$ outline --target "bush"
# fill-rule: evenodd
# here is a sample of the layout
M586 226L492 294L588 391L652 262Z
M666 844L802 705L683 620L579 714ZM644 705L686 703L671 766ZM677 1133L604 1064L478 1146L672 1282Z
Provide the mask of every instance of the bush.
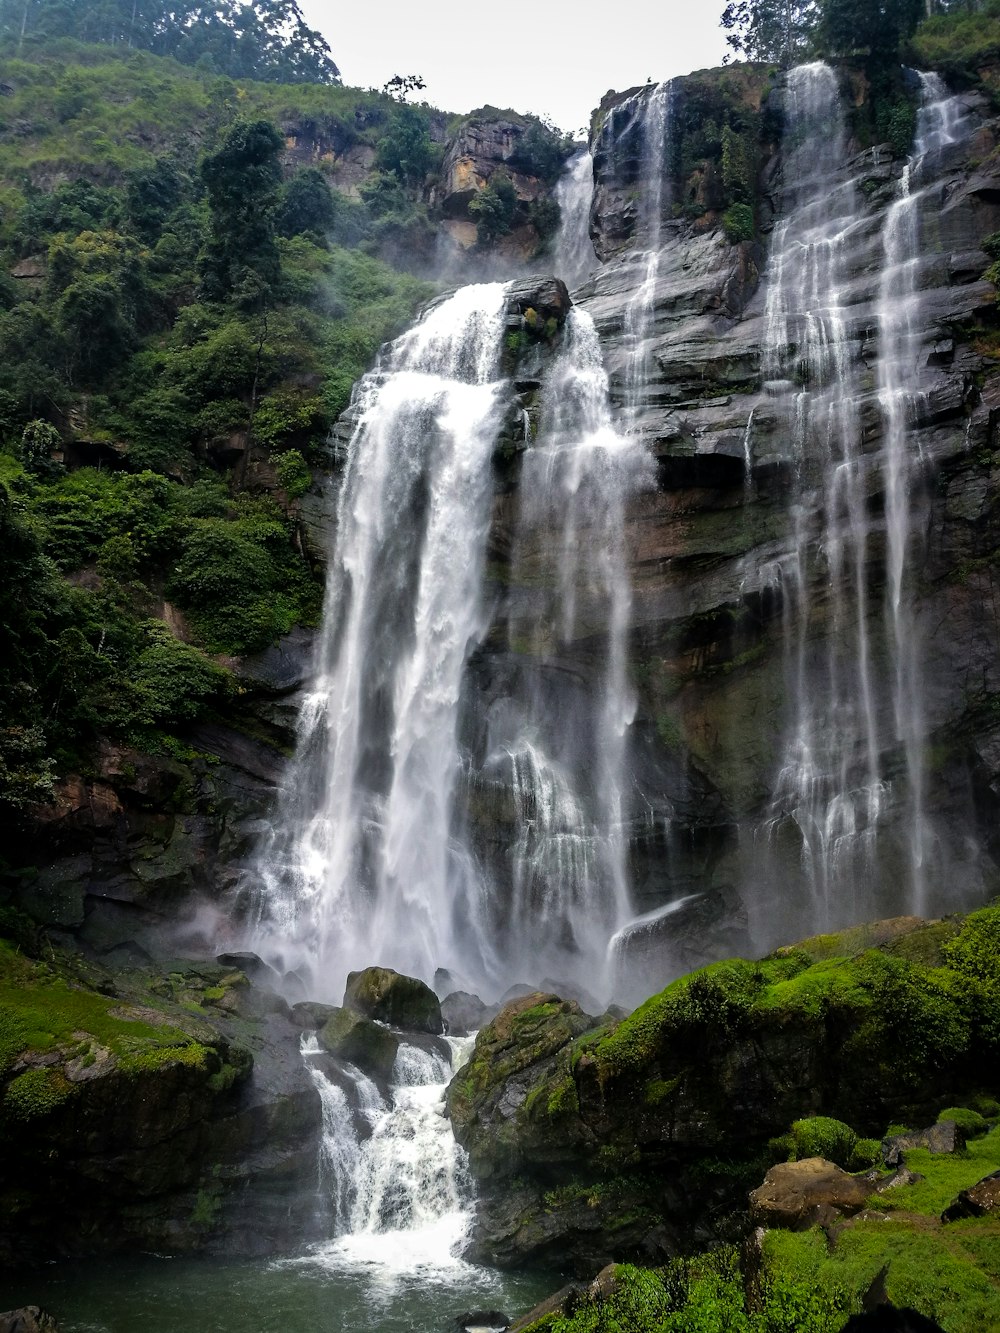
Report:
M989 1125L986 1119L977 1111L963 1107L949 1107L941 1111L937 1117L938 1124L945 1121L953 1121L966 1139L979 1137L987 1133L989 1129Z
M846 1169L849 1167L857 1142L857 1135L851 1127L841 1121L827 1117L815 1117L796 1121L791 1128L796 1158L822 1157Z
M302 454L297 450L288 450L272 459L279 483L290 499L297 499L307 491L312 483L312 474Z
M477 221L477 236L479 245L486 248L511 231L518 204L517 192L512 180L506 173L497 171L486 186L481 189L469 204L469 211Z
M756 230L753 210L749 205L741 203L734 203L723 213L722 224L725 235L730 244L736 244L741 242L750 241L754 238Z

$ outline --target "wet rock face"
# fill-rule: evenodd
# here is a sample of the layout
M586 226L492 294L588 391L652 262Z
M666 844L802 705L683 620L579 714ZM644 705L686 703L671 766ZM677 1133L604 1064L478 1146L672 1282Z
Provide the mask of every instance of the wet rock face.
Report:
M448 216L463 217L468 216L468 205L478 192L488 184L497 171L501 170L510 177L520 200L527 202L541 197L546 191L546 185L527 166L524 144L526 129L525 125L512 121L474 118L464 124L447 148L434 198Z

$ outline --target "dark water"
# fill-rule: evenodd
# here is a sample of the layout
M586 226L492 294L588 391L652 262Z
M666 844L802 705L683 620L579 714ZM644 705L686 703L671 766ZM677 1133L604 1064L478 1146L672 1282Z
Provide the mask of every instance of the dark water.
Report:
M150 1257L78 1264L56 1264L0 1281L0 1311L30 1303L41 1305L56 1317L65 1333L266 1333L452 1333L456 1316L472 1310L502 1310L514 1318L560 1285L559 1275L500 1274L492 1270L457 1264L442 1255L443 1267L393 1272L383 1265L347 1267L337 1256L319 1251L300 1259L265 1262Z

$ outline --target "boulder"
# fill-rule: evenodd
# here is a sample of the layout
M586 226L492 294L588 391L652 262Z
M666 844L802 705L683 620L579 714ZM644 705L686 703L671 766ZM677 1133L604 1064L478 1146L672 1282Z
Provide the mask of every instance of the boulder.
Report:
M965 1135L954 1121L946 1120L937 1123L925 1129L888 1137L883 1140L881 1150L883 1162L891 1168L900 1165L904 1152L913 1149L924 1149L937 1154L958 1152L965 1147Z
M339 1011L335 1006L313 1001L301 1001L294 1004L291 1008L291 1018L296 1025L306 1030L317 1030L324 1027L327 1022Z
M362 971L349 973L343 1005L358 1014L405 1030L426 1032L436 1036L444 1031L440 1002L432 989L419 979L405 976L387 968L369 967Z
M216 961L226 967L240 969L253 984L265 985L273 987L280 983L280 975L254 952L228 952L216 955Z
M462 991L454 991L441 1002L441 1011L446 1032L453 1036L464 1036L478 1031L494 1017L497 1011L496 1006L487 1006L478 995Z
M750 1216L754 1224L793 1230L805 1230L817 1223L823 1224L859 1212L872 1192L872 1183L849 1174L824 1158L808 1158L798 1161L779 1164L769 1170L762 1185L750 1193Z
M355 1065L375 1080L384 1084L389 1082L399 1045L398 1039L384 1026L347 1009L335 1009L319 1032L319 1043L335 1057Z
M948 1222L970 1217L978 1217L1000 1215L1000 1170L987 1176L971 1187L960 1192L957 1198L942 1214L942 1220Z

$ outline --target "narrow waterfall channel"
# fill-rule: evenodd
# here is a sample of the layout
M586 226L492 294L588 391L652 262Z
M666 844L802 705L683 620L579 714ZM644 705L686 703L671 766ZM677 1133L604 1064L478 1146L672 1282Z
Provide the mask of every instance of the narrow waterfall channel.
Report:
M921 496L923 460L914 454L909 433L920 398L918 360L923 306L919 285L921 262L921 210L927 202L927 191L920 186L921 165L928 154L957 140L962 130L961 100L948 94L938 75L919 74L921 100L913 155L904 167L898 199L890 206L882 232L883 258L878 307L880 341L878 391L885 427L887 556L888 568L887 597L894 661L892 684L895 735L905 754L911 910L920 915L926 910L927 864L933 853L933 838L925 808L925 763L926 725L923 697L921 629L913 613L913 555L926 521Z

